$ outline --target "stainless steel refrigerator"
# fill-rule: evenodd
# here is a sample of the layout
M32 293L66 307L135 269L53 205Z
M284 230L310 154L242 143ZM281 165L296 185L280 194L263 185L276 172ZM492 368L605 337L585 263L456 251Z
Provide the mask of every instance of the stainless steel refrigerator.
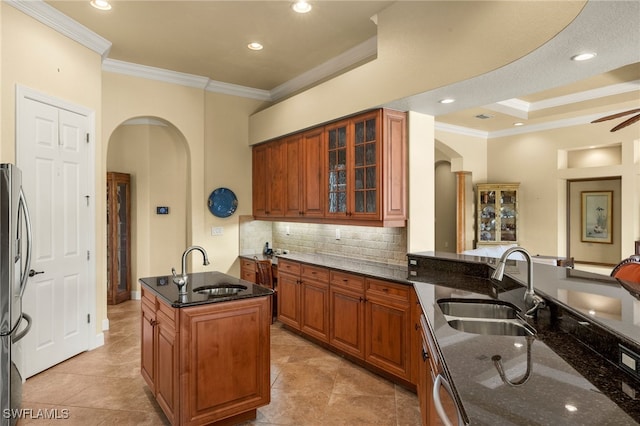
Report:
M19 353L20 340L27 334L31 326L31 318L22 311L22 297L29 277L31 253L31 225L27 205L21 185L21 172L14 164L0 164L0 337L1 341L0 360L0 373L2 381L0 385L0 400L1 406L0 425L10 425L16 423L21 406L22 378L20 371L21 365Z

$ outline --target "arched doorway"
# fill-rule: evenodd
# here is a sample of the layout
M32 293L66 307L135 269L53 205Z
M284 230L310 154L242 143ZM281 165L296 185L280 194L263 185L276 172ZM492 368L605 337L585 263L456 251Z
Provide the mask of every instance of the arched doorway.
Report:
M137 117L124 122L116 128L109 138L107 157L107 172L128 173L131 177L131 279L134 299L139 288L137 281L138 277L171 274L171 266L178 267L181 255L187 244L189 232L189 164L188 145L182 133L172 124L163 119L152 117ZM168 207L168 214L159 214L158 207Z

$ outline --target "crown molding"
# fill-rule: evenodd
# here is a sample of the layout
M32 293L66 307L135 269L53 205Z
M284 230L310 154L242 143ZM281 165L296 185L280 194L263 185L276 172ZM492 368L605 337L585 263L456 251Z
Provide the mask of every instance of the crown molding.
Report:
M102 66L103 71L117 73L154 80L191 87L198 88L204 90L209 82L208 78L190 74L177 72L159 68L131 63L112 59L104 59Z
M462 126L453 125L445 123L441 123L436 121L435 124L435 130L445 132L457 134L467 136L476 137L484 139L488 139L489 135L489 132L474 129Z
M351 66L377 55L377 37L375 36L362 43L323 63L274 88L270 92L271 100L276 101L298 91Z
M636 80L634 81L615 84L595 89L588 90L572 94L548 99L532 103L529 111L534 111L581 102L624 93L640 90L640 80Z
M8 4L64 35L97 53L104 59L108 54L111 48L112 43L65 15L46 3L42 0L2 0L4 3Z
M592 121L605 115L614 114L625 110L617 110L603 113L598 113L576 117L542 123L521 126L510 129L489 132L488 139L490 139L529 133L538 132L555 129L569 127L591 123Z
M225 94L264 101L273 101L270 91L259 89L228 83L226 83L214 80L209 80L205 89L210 92Z

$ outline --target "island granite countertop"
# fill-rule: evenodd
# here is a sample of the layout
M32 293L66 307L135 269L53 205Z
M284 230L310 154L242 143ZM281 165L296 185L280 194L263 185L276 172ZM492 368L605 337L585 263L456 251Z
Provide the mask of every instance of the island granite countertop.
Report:
M449 325L437 301L446 298L475 298L504 300L523 309L525 262L510 262L504 282L495 282L489 278L497 259L441 253L426 252L409 254L409 274L436 342L436 348L443 360L445 378L451 383L455 399L465 423L475 425L513 424L520 425L572 424L589 425L636 425L640 420L640 380L619 367L619 343L637 352L638 328L627 310L636 298L610 278L548 265L534 265L534 283L541 284L535 289L551 302L548 307L540 311L538 317L527 321L537 330L536 338L482 335L458 331ZM571 305L567 291L579 291L605 294L618 299L623 308L619 318L595 319ZM529 363L531 373L525 383L513 387L501 378L494 361L498 355L501 359L507 378L514 382L524 378Z
M221 272L213 271L188 274L187 295L178 295L178 287L172 281L173 276L161 276L140 278L139 282L171 306L175 308L181 308L212 303L217 303L255 297L268 296L273 294L273 290L232 276ZM199 287L211 285L222 285L224 284L239 285L247 288L233 295L227 295L223 296L194 292L193 290Z

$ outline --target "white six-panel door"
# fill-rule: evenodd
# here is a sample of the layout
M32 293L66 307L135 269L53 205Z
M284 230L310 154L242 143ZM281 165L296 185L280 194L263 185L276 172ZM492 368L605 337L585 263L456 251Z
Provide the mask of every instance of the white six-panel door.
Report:
M90 214L88 193L90 195L87 138L90 122L86 116L35 100L23 98L18 119L17 163L22 172L23 186L31 213L33 228L33 246L32 269L38 273L29 280L23 300L23 311L31 315L33 319L32 329L24 339L23 347L24 359L24 377L29 377L79 353L89 348L89 252Z

